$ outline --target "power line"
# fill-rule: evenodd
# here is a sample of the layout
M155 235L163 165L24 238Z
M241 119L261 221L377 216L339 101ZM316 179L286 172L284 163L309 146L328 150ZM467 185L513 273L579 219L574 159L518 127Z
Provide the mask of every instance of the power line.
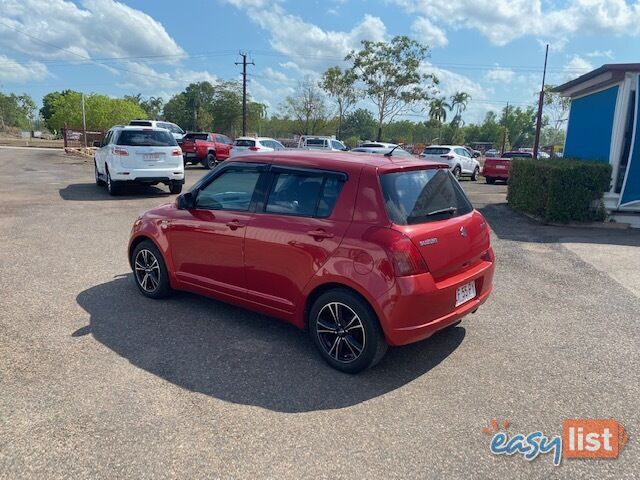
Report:
M242 62L235 62L235 65L243 65L242 77L243 75L243 88L242 111L242 135L246 136L247 105L247 65L256 65L253 61L247 63L247 53L242 51L238 54L242 57Z

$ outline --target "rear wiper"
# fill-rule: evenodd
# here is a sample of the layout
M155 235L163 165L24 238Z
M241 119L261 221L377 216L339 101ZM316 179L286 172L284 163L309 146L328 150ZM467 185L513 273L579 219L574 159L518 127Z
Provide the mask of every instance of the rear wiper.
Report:
M457 208L452 206L453 207L450 207L433 211L426 214L424 215L427 216L432 216L434 215L446 213L453 214L458 210Z

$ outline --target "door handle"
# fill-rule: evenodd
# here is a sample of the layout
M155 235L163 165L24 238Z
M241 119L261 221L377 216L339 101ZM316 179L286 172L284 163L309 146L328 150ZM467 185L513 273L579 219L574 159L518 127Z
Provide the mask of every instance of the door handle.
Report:
M245 227L245 225L241 223L237 220L233 220L225 224L232 230L236 230L236 229Z
M321 229L317 230L313 230L306 233L309 233L307 234L313 237L317 240L327 238L332 238L334 235Z

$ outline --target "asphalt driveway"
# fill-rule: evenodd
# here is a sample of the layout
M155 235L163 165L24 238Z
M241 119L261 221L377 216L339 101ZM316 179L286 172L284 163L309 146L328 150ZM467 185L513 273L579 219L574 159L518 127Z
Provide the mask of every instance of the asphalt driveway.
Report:
M636 438L640 431L639 336L640 316L640 232L543 227L511 211L505 203L506 186L463 182L473 201L490 222L497 259L494 293L484 307L453 329L418 344L391 350L379 366L358 376L341 375L324 364L303 332L270 318L183 292L163 302L143 298L133 285L125 250L132 221L145 209L174 199L164 187L132 189L115 199L93 184L92 164L51 151L0 149L0 478L499 478L638 478L640 455ZM548 454L528 463L519 456L495 457L489 451L490 436L481 431L493 419L510 421L509 434L540 430L549 435L562 433L562 421L569 418L614 418L624 425L632 439L617 460L565 460L555 468ZM188 166L188 185L196 181L206 171Z

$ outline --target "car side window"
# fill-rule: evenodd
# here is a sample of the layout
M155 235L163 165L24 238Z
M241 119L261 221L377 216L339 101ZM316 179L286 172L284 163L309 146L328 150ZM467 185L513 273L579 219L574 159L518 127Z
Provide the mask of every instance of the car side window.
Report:
M455 151L455 153L459 155L464 157L468 157L467 153L464 149L458 148L456 148Z
M265 208L267 213L312 217L327 217L331 215L340 191L344 182L338 177L325 175L320 172L316 173L285 172L276 174L272 186Z
M274 146L275 150L285 150L285 147L279 142L274 140L274 141L271 142L275 145Z
M334 140L331 141L332 147L334 149L339 150L343 150L345 147L341 142Z
M231 145L233 144L232 140L228 137L223 135L223 143L228 144L226 145Z
M276 148L273 142L269 140L263 140L259 142L266 147L275 149Z
M206 186L199 191L196 198L196 208L202 209L244 211L248 211L250 207L252 197L257 183L261 173L255 168L238 168L228 169Z

